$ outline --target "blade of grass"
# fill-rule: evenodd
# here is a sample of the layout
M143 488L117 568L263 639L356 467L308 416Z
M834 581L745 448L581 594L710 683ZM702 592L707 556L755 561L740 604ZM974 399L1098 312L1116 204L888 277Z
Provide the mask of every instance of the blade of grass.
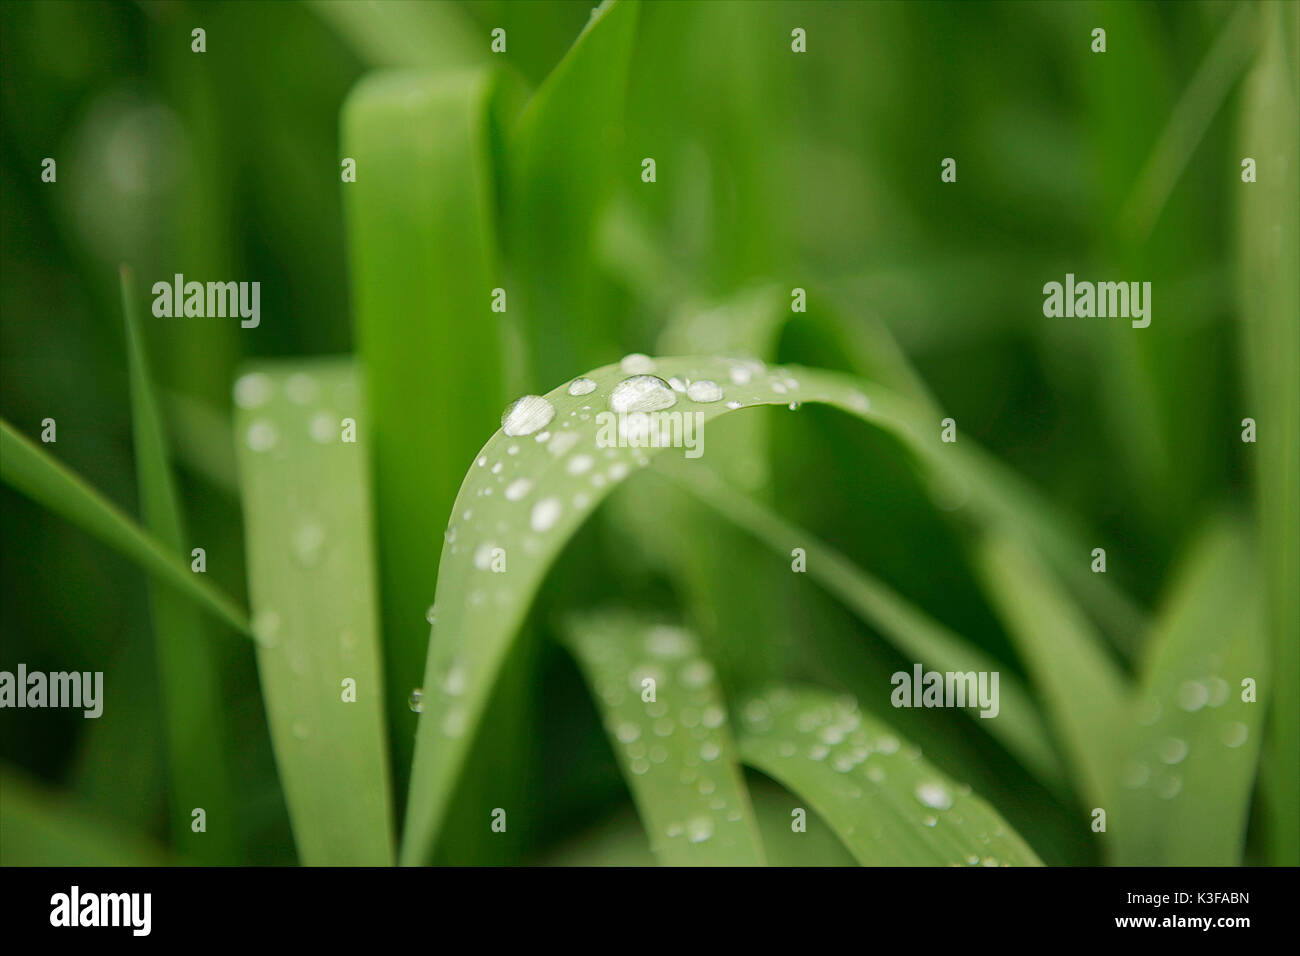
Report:
M1038 857L1001 817L967 787L956 785L921 757L918 749L899 739L886 725L859 711L856 701L813 688L777 687L740 705L743 722L739 737L743 759L810 803L863 865L1039 865Z
M377 2L355 2L351 0L309 0L308 7L335 31L368 65L388 67L462 68L478 65L490 56L490 39L486 32L477 29L472 19L458 5L410 3L405 0L381 0Z
M171 831L173 842L185 855L205 863L232 863L238 860L239 830L234 811L234 788L231 782L223 731L224 723L216 660L195 605L169 587L151 581L150 599L168 758ZM187 553L179 504L172 478L163 421L154 390L138 318L136 293L131 272L123 267L121 282L137 474L141 511L145 525L162 545L179 556ZM201 833L192 830L194 808L205 810L206 824Z
M565 627L565 642L584 673L648 835L652 849L661 865L761 866L765 859L750 801L726 719L726 708L712 665L701 655L697 641L688 631L627 612L609 612L575 617ZM654 681L653 700L646 701L645 679Z
M1300 12L1294 4L1265 3L1258 6L1262 50L1245 86L1241 154L1256 159L1258 182L1233 186L1241 191L1238 218L1238 268L1248 407L1231 416L1231 428L1243 417L1255 418L1259 431L1257 443L1240 446L1253 458L1257 512L1265 585L1265 622L1272 641L1273 669L1277 682L1272 697L1267 754L1262 774L1270 862L1276 865L1300 866L1300 707L1300 520L1300 325L1300 289L1295 278L1300 254L1300 175L1300 106L1297 102L1295 64L1300 42Z
M388 708L399 791L409 765L411 742L406 697L418 683L427 635L425 615L432 601L430 570L437 565L438 545L463 470L486 431L496 424L502 402L499 315L491 311L492 289L506 286L497 264L491 151L490 108L496 80L489 70L442 75L402 72L371 75L354 88L342 110L342 152L357 161L357 182L344 185L358 349L367 384L370 420L367 438L373 449Z
M793 547L802 547L808 555L807 573L895 646L905 656L941 672L999 672L1000 709L996 718L982 719L974 702L965 712L1046 784L1058 789L1063 781L1063 769L1028 690L1001 665L915 607L805 529L792 525L759 502L722 482L706 468L685 468L670 460L660 466L670 479L780 555L788 555Z
M638 176L640 167L623 158L618 141L639 6L634 0L605 0L595 10L580 36L525 108L509 138L505 212L507 245L513 271L510 294L518 304L536 365L533 382L554 381L573 367L588 367L612 353L610 299L598 281L591 254L598 213L609 196L618 160L623 159L625 177Z
M301 861L307 865L387 865L393 857L392 801L387 760L367 468L368 418L362 414L357 380L350 361L320 360L270 363L250 368L236 384L236 428L247 547L249 590L258 645L257 658L276 761ZM354 422L354 439L340 429L345 419Z
M90 809L42 785L16 769L7 766L0 769L0 858L6 867L54 867L87 866L109 867L166 865L172 861L165 850L145 837L136 835L100 818Z
M1024 662L1044 708L1068 756L1080 793L1095 806L1107 807L1112 793L1129 694L1127 681L1078 607L1031 551L1009 532L994 530L986 535L976 556L976 565L990 599Z
M1241 701L1243 678L1253 679L1262 692L1272 687L1266 633L1262 626L1254 554L1242 528L1220 521L1199 534L1153 627L1137 705L1125 739L1127 756L1107 830L1115 864L1125 865L1233 866L1241 861L1267 703Z
M251 634L246 616L233 601L192 573L188 564L175 557L170 551L80 478L15 430L8 422L0 420L0 479L24 495L78 527L134 562L161 582L168 585L217 616L243 635Z
M588 394L572 395L565 384L545 395L556 416L543 431L513 438L500 431L487 442L461 486L447 531L438 573L435 625L425 669L425 702L418 724L401 858L406 865L427 862L436 847L451 794L459 782L470 743L503 662L545 574L571 536L608 493L661 449L601 446L597 410L605 410L613 387L628 375L618 366L607 366L588 373L595 386ZM919 442L907 423L880 413L875 399L884 392L873 388L870 401L852 377L802 368L758 368L751 362L713 358L659 358L656 375L724 383L724 400L700 405L682 397L679 410L699 414L701 423L745 407L789 404L792 399L830 404L876 426ZM568 472L578 455L592 459L587 470ZM456 673L455 694L445 692L447 674Z

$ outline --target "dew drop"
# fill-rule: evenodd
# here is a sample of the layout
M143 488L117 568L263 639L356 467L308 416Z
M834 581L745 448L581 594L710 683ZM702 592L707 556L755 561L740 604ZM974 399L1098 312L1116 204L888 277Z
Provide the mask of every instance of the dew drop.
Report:
M655 376L641 374L625 379L615 386L610 396L609 406L615 413L624 414L634 412L650 412L670 408L677 402L677 396L665 381Z
M1190 712L1198 711L1209 702L1209 691L1203 683L1196 681L1186 681L1180 686L1178 694L1179 706L1184 710Z
M1224 726L1222 734L1222 740L1227 747L1235 749L1243 745L1247 741L1249 734L1249 729L1244 723L1238 722L1231 722Z
M274 426L267 420L258 420L250 425L246 434L246 441L249 448L257 453L267 451L274 447L278 440L278 433Z
M641 736L641 730L635 723L629 722L624 722L619 724L616 730L616 736L619 741L626 744L636 741Z
M1170 765L1180 763L1188 754L1188 745L1184 740L1172 737L1165 740L1161 747L1160 755L1163 762Z
M572 457L568 462L566 466L566 471L572 475L578 475L584 473L590 469L593 463L592 457L584 454L580 454Z
M594 380L585 377L581 377L571 382L568 389L568 393L572 396L581 396L589 394L596 389L597 384Z
M502 418L502 430L507 436L514 437L529 435L542 429L553 419L555 412L554 406L545 398L535 395L525 395L514 402L504 412Z
M686 832L688 843L697 844L708 840L713 836L714 826L711 818L702 816L693 818L688 822Z
M952 796L943 784L936 782L927 782L917 786L915 793L917 800L924 805L933 809L946 810L952 807L953 801Z
M742 407L742 403L738 401L733 400L726 403L726 407L729 409L734 410L740 409Z
M265 648L273 648L278 644L280 628L280 616L274 609L263 609L257 613L252 622L252 627L255 638L260 645Z
M519 500L528 494L532 487L532 480L525 478L519 478L508 485L504 493L505 498L509 501L515 501Z
M722 389L715 382L708 380L701 380L690 383L686 390L687 397L696 403L709 403L716 402L722 399L723 395Z
M653 372L656 366L653 359L642 353L629 353L620 362L620 369L626 373L635 375Z
M325 543L325 530L318 522L310 521L301 525L295 533L293 544L293 553L298 562L305 568L312 568L318 563Z
M290 375L285 384L285 392L291 402L299 406L307 405L315 401L319 393L319 387L315 379L305 373L299 372Z
M424 709L423 699L423 694L421 688L416 688L411 691L408 700L408 706L411 711L415 713L422 713Z
M530 518L530 527L537 532L544 532L553 527L560 516L562 508L559 498L549 497L539 502L533 507Z
M233 391L234 402L242 409L254 409L267 403L273 395L273 384L270 378L265 373L253 372L240 377L236 382Z

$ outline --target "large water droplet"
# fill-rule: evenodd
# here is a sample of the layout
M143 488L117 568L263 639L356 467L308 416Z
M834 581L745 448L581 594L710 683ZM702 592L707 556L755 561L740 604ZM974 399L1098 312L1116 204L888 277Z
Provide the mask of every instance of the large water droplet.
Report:
M502 417L502 430L507 436L514 437L528 435L538 431L550 423L555 413L554 406L545 398L535 395L525 395L518 399L505 410Z
M686 390L687 397L698 403L711 403L721 400L723 396L723 391L715 382L707 380L699 380L689 384Z
M953 797L942 783L936 782L927 782L917 786L915 793L917 800L924 805L933 809L946 810L952 807Z
M594 380L585 377L581 377L571 382L568 389L568 393L572 396L581 396L589 394L596 389L597 384Z
M652 375L636 375L622 381L615 386L610 397L610 407L615 413L650 412L670 408L677 402L677 396L665 381Z

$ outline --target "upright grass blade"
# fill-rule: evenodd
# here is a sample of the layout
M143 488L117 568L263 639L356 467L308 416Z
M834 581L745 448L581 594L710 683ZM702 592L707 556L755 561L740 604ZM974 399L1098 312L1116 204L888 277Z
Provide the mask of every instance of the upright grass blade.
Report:
M389 712L399 785L406 775L411 745L406 698L418 683L427 637L426 612L433 600L431 571L458 483L483 434L496 425L504 398L501 388L500 315L492 311L493 289L507 286L497 263L491 150L490 109L496 81L489 70L438 75L413 72L380 73L366 78L352 91L342 110L342 151L357 162L357 182L343 184L358 348L367 383L367 439L373 450Z
M8 422L0 420L0 480L86 532L139 565L158 580L199 604L243 634L250 634L247 618L235 603L192 573L188 564L182 561L85 482L15 430Z
M704 468L686 468L671 460L659 466L676 482L780 555L788 555L793 547L802 547L808 556L807 573L877 631L905 656L941 672L999 672L1000 710L995 718L981 718L975 701L965 710L979 727L1000 741L1021 763L1047 785L1058 788L1063 784L1063 769L1037 710L1028 692L1012 673L915 607L805 529L795 527L757 501L723 483Z
M309 0L309 6L321 19L335 28L340 38L349 44L361 59L371 65L384 67L465 68L483 63L490 55L490 38L459 5L439 3L412 3L407 0L379 0L373 3L354 0Z
M126 832L60 793L49 790L19 771L6 766L0 769L0 859L8 867L95 866L106 867L167 865L171 861L165 850L145 837Z
M581 35L527 105L509 139L504 215L512 270L510 294L523 314L530 346L537 363L534 382L553 381L574 367L587 367L610 353L613 341L607 308L613 304L601 291L592 264L591 250L597 215L610 193L615 172L632 182L640 175L640 159L628 160L618 142L638 11L636 0L606 0L596 8Z
M761 865L765 860L754 816L727 720L727 710L711 664L701 654L696 640L688 631L622 611L573 618L566 627L566 642L584 672L655 853L664 865Z
M1241 862L1267 704L1265 700L1243 701L1245 680L1254 683L1258 695L1274 692L1251 543L1241 528L1220 521L1198 536L1155 623L1132 724L1124 737L1127 755L1106 831L1113 861L1121 865L1232 866Z
M1223 424L1234 430L1247 416L1257 421L1257 442L1240 446L1253 461L1265 591L1265 624L1271 637L1275 686L1271 697L1268 748L1262 776L1270 863L1300 866L1300 689L1300 513L1300 289L1295 277L1300 256L1300 105L1297 101L1296 61L1300 53L1300 12L1295 5L1270 2L1259 5L1260 56L1246 83L1240 153L1257 161L1257 183L1234 183L1241 197L1238 216L1238 266L1248 404Z
M896 737L888 727L858 710L857 702L818 689L777 687L740 705L743 723L739 739L744 762L769 775L805 800L835 831L860 863L867 865L1036 865L1040 862L1030 847L979 797L951 781L922 759L919 750Z
M607 409L613 387L629 375L617 364L590 371L591 390L572 395L567 384L529 400L532 409L552 409L544 424L525 415L532 428L496 433L483 448L461 487L446 534L438 575L435 625L425 670L423 710L419 718L401 860L409 865L428 861L436 847L450 797L459 780L472 739L499 671L545 574L571 536L610 491L660 450L628 442L612 448L612 425L597 413ZM801 368L768 368L752 361L702 358L664 358L655 363L656 376L722 383L723 399L705 404L678 398L678 411L698 415L699 428L720 415L755 405L788 405L793 399L831 404L891 433L919 442L907 422L880 413L876 400L884 391L873 389L870 400L852 377Z
M975 560L987 591L1025 665L1068 757L1081 795L1095 806L1108 807L1113 788L1129 695L1128 683L1077 606L1054 578L1014 536L994 529L984 540Z
M236 863L240 831L234 812L234 789L230 779L223 732L224 720L217 665L195 605L166 585L150 582L150 594L170 779L170 814L173 842L185 855L206 863ZM135 287L130 271L123 267L121 281L138 483L143 521L160 543L179 556L187 553L180 509L172 479L162 416L152 382L138 318ZM200 807L204 812L204 827L196 833L192 812Z
M247 542L249 586L264 699L277 765L301 862L308 865L386 865L393 857L392 805L385 733L366 452L369 418L362 413L358 384L350 361L319 360L270 363L248 370L236 383L236 430Z

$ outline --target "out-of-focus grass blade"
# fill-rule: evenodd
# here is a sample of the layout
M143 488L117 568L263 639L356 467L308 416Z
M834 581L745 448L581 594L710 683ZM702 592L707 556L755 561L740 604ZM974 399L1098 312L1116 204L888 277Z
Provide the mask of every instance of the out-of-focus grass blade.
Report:
M613 387L630 376L617 364L588 372L591 388L571 395L568 382L543 396L530 396L528 408L544 412L529 431L498 432L487 442L461 486L447 531L438 573L435 626L425 671L423 710L419 719L401 858L405 864L427 862L436 847L450 797L460 778L467 752L500 669L544 575L570 537L611 490L661 449L609 444L600 440L612 425L597 414L608 409ZM697 403L672 391L677 406L699 430L713 418L755 405L789 405L793 399L833 405L874 425L917 442L908 424L880 413L876 403L877 389L869 400L856 378L798 367L769 367L747 360L684 357L659 359L654 365L658 397L665 398L666 378L719 383L723 394L718 401Z
M760 865L765 861L753 812L727 721L727 710L711 664L701 655L697 641L687 630L624 612L592 613L569 621L565 641L583 670L658 860L665 865ZM644 684L653 680L653 694Z
M948 779L921 757L918 749L899 739L887 726L860 711L855 700L817 689L778 687L741 704L740 748L745 762L778 781L803 799L832 827L859 862L865 865L1039 865L1037 855L982 799Z
M156 578L207 609L243 634L250 634L247 618L235 603L192 573L188 564L182 561L80 478L15 430L8 422L0 420L0 480L81 529L136 563Z
M93 866L106 867L167 865L171 861L165 850L145 837L123 832L120 827L99 819L89 810L71 801L64 795L49 790L16 769L5 767L0 769L0 857L4 866Z
M195 860L211 863L231 863L237 860L239 837L223 733L224 722L217 664L195 604L164 584L150 582L150 596L169 769L171 831L175 845ZM138 487L144 523L160 543L179 556L187 553L179 504L173 483L162 416L154 391L138 318L135 288L131 273L123 267L121 279ZM195 833L191 813L196 807L205 810L205 829Z
M1270 863L1300 866L1300 678L1300 503L1300 287L1296 277L1300 253L1300 106L1297 102L1296 58L1300 49L1300 10L1294 4L1266 3L1259 5L1260 57L1246 84L1241 153L1257 161L1257 183L1235 183L1241 197L1238 216L1239 274L1248 405L1224 425L1235 429L1244 416L1257 420L1258 442L1240 446L1254 461L1257 509L1265 585L1265 623L1271 637L1275 686L1272 693L1268 744L1262 776Z
M674 461L663 462L662 468L677 483L781 555L788 555L793 547L802 547L808 555L807 573L886 638L905 656L941 672L999 672L999 714L992 718L981 718L975 701L966 710L978 726L1000 741L1023 765L1050 786L1059 787L1063 780L1063 769L1029 692L1004 667L915 607L810 532L790 524L756 500L721 482L705 468L686 468Z
M321 360L270 363L247 370L236 383L236 430L244 508L250 594L264 699L277 765L301 862L307 865L383 865L391 863L393 851L392 806L385 733L366 451L370 418L364 415L351 361Z
M1027 670L1069 759L1081 793L1095 806L1106 807L1112 791L1129 695L1127 681L1078 607L1028 549L1015 536L995 529L985 536L975 561L986 590Z
M309 0L309 7L323 20L331 25L362 59L371 65L390 67L462 68L480 64L490 56L490 37L487 31L479 29L465 11L456 4L434 3L413 3L408 0L366 0Z
M612 330L607 309L613 305L600 295L591 253L598 213L611 192L612 178L623 155L618 139L639 9L635 0L606 0L597 7L577 41L527 105L509 139L505 212L507 242L513 273L510 294L522 312L536 365L534 381L554 381L573 368L590 366L611 354ZM621 172L630 182L640 175L639 165L628 164Z
M389 713L399 787L409 764L411 740L406 698L418 683L427 640L426 612L430 605L440 541L459 482L484 434L498 423L502 398L499 314L492 311L492 289L507 286L497 264L491 148L491 104L496 82L491 71L481 70L440 75L408 72L373 74L351 92L342 112L342 151L357 162L357 182L343 184L359 353L367 384L368 435L373 451Z
M1259 695L1271 692L1267 637L1262 625L1252 544L1240 528L1226 522L1213 525L1199 536L1154 626L1133 722L1124 737L1127 753L1107 830L1114 863L1125 865L1231 866L1241 863L1247 822L1257 766L1266 702L1243 702L1243 679L1254 680Z

